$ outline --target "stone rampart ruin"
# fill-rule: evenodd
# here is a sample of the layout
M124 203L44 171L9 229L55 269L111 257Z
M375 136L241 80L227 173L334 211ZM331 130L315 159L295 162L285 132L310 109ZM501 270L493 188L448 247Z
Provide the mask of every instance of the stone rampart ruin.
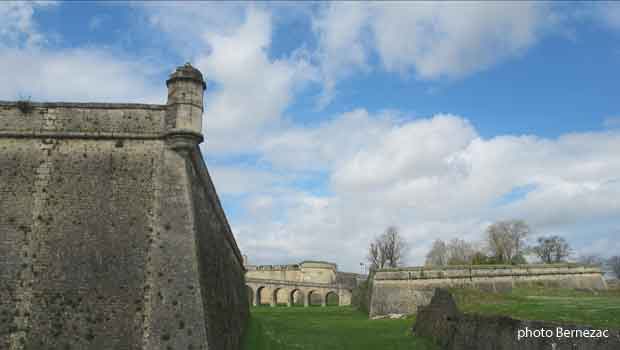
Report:
M201 73L188 64L177 69L167 81L168 100L166 105L89 103L58 103L0 102L0 349L15 350L38 349L137 349L238 350L249 312L242 259L198 146L202 139L203 93L206 87Z
M459 311L450 293L445 290L437 289L429 305L420 308L413 331L416 335L430 337L444 350L605 350L613 350L620 349L620 330L537 321L519 320L502 316L487 316L472 314L464 314Z
M598 290L607 288L600 267L579 266L570 264L560 265L474 266L465 267L461 266L440 268L432 267L418 267L380 270L375 273L372 283L372 292L370 306L370 317L392 314L411 314L416 312L417 308L428 304L436 288L472 287L491 292L507 291L516 286L533 284L537 283L552 287L591 289Z

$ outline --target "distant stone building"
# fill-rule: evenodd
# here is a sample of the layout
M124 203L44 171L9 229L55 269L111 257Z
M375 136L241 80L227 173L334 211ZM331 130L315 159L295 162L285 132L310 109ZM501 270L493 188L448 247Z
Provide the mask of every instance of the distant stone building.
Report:
M16 350L37 349L129 349L238 350L249 312L244 277L243 261L198 147L202 140L203 94L206 86L201 73L187 63L175 71L167 81L168 100L166 105L87 103L54 103L0 102L0 349Z
M307 306L315 304L327 305L330 300L339 305L350 305L352 293L357 284L359 274L340 272L334 263L319 261L304 261L298 264L284 265L246 265L246 280L250 300L254 305L267 304L275 305L284 304L291 306L298 303Z

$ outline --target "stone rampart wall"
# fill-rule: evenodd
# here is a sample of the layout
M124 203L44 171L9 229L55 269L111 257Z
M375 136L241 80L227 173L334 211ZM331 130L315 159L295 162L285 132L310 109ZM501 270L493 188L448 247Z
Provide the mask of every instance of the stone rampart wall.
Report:
M96 103L28 103L26 107L33 110L23 113L15 102L0 102L0 136L27 137L52 137L67 138L74 137L109 138L114 137L135 138L158 138L166 131L165 121L166 105L120 104Z
M202 299L206 311L208 336L210 349L217 349L236 350L241 348L241 336L244 332L249 315L249 299L245 285L243 260L217 195L212 181L199 149L197 147L191 155L191 165L189 169L196 222L196 234L198 249L198 265L201 271Z
M15 102L0 104L0 349L18 350L31 349L208 349L238 350L248 315L248 298L245 287L243 262L198 147L179 149L166 135L170 126L169 106L147 105L60 103L33 103L23 112Z
M373 279L370 312L371 317L393 313L404 314L415 313L419 306L427 305L430 301L435 288L472 287L491 292L506 291L516 286L537 283L554 287L593 289L606 289L607 287L602 275L601 268L567 264L563 265L530 265L508 266L488 266L429 268L420 267L377 271Z
M536 321L518 320L507 317L495 316L484 316L472 314L462 314L458 309L450 293L438 288L429 306L421 307L416 319L416 323L413 330L416 335L430 337L444 350L598 350L611 350L620 349L620 331L616 329L571 325ZM585 331L589 333L588 337L580 337Z
M254 279L276 280L302 282L317 283L323 283L332 284L337 282L337 276L341 273L337 271L337 265L332 263L325 262L305 261L298 264L280 265L247 265L246 277Z

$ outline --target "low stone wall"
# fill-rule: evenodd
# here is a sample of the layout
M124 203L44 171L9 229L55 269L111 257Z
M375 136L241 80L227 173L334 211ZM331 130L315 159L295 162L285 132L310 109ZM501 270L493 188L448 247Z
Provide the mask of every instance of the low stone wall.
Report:
M613 350L620 349L620 330L598 329L586 326L567 325L536 321L528 321L518 320L507 317L499 317L464 314L460 313L450 293L445 290L437 289L430 305L420 308L413 331L417 335L433 338L444 350L588 350ZM586 332L588 337L578 337ZM569 338L569 334L575 335Z
M516 286L525 286L535 284L541 284L552 287L602 290L607 288L601 269L597 267L564 264L556 265L480 266L433 268L417 267L409 268L380 270L374 275L370 309L370 317L395 313L400 314L411 314L416 312L419 306L428 305L436 288L472 287L491 292L507 291Z

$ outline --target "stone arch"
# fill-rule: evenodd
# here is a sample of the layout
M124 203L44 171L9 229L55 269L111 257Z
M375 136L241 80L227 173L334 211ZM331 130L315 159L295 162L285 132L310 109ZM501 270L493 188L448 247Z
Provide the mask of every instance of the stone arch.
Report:
M306 297L306 305L310 306L314 306L323 304L324 298L325 297L321 295L320 291L314 289L308 291Z
M329 290L325 295L325 299L323 303L328 306L336 306L340 305L340 296L338 292L334 290Z
M254 301L256 306L259 306L263 304L264 300L261 300L261 295L266 288L265 286L259 286L257 289L256 287Z
M290 306L301 305L305 305L305 295L303 291L298 288L294 288L289 292L288 297L288 305Z
M287 302L289 301L283 298L281 299L278 299L278 295L279 293L281 297L283 295L282 291L285 291L285 288L281 287L274 287L271 293L271 304L272 306L276 306L283 303L283 302Z

